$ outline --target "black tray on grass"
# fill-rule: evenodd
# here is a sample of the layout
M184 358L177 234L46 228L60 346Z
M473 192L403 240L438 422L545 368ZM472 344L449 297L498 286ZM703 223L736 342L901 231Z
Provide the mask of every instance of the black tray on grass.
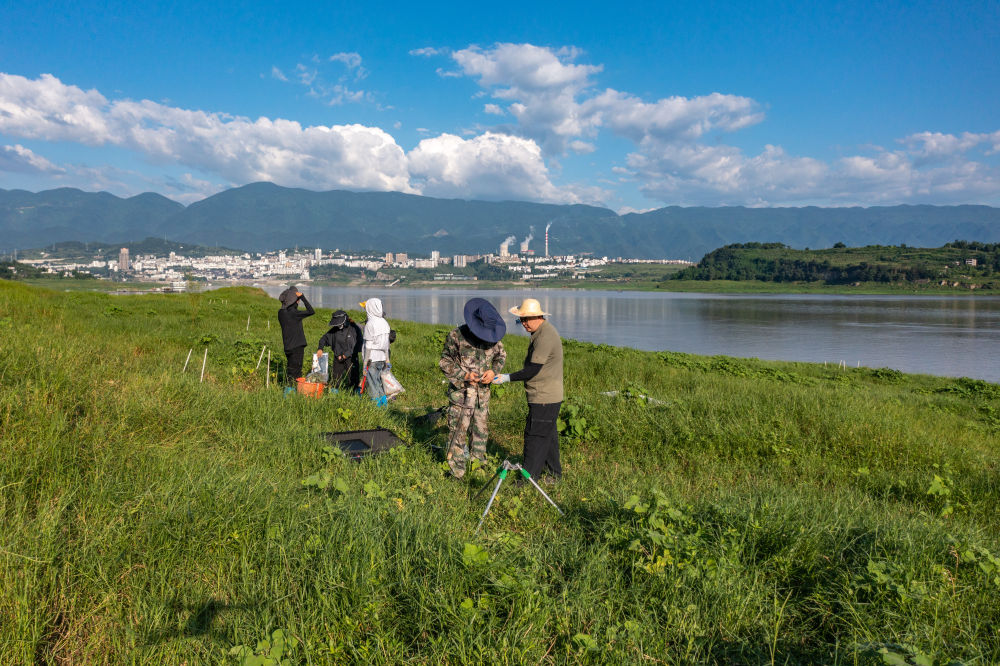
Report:
M381 428L377 429L348 431L340 432L325 432L320 435L330 443L338 445L349 458L359 460L363 457L380 453L405 443L396 436L391 430Z

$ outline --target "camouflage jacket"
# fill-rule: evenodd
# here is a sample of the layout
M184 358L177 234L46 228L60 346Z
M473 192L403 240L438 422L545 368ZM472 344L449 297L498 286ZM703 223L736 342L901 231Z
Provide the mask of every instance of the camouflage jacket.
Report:
M473 336L463 334L467 330L465 325L451 330L446 339L439 366L450 382L450 392L464 391L467 387L464 377L470 371L481 375L490 370L499 373L505 364L506 354L502 342L498 342L492 345L485 343L475 344ZM490 385L478 385L479 393L489 394Z

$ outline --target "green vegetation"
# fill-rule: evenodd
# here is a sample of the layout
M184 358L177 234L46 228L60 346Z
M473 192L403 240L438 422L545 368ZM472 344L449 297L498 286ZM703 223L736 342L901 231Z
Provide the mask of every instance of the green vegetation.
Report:
M565 480L551 492L568 515L560 517L529 488L504 487L479 536L472 533L486 500L468 501L474 486L444 480L437 446L445 442L444 425L420 417L446 402L436 364L446 328L395 321L394 370L408 391L386 410L343 393L312 400L264 388L267 362L255 368L262 346L280 350L275 301L250 288L194 294L126 296L48 290L0 281L0 507L5 523L0 548L0 650L4 663L586 663L766 663L909 664L994 663L1000 660L1000 485L1000 386L980 381L904 375L899 372L648 352L565 341L568 399L562 418ZM347 461L318 436L321 431L388 426L411 444L360 464ZM522 387L503 386L493 394L490 449L495 462L519 450L525 407ZM519 369L527 338L507 336L512 369ZM316 341L330 312L306 320L308 338ZM205 381L199 384L202 354L209 350Z
M51 258L81 261L88 261L96 259L117 259L121 247L128 247L132 257L147 254L163 257L168 256L170 252L175 252L179 255L189 257L198 257L224 255L239 255L244 251L223 247L211 247L188 243L179 243L156 237L148 237L138 242L127 242L123 241L115 243L68 241L53 243L41 248L23 250L19 253L26 258Z
M37 280L41 279L54 280L81 280L92 281L97 279L91 274L74 270L68 275L59 274L55 275L48 274L42 270L32 265L13 261L0 261L0 279L9 280Z
M833 248L822 250L794 250L781 243L750 243L727 245L708 254L697 264L671 276L676 280L719 280L788 283L820 283L828 285L851 285L876 284L944 286L968 289L1000 289L1000 244L957 241L938 248L910 248L906 246L871 246L851 249L838 242Z

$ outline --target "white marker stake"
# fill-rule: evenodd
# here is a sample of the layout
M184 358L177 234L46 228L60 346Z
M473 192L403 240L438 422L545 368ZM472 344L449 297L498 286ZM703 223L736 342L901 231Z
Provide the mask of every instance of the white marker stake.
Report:
M249 330L250 320L250 315L248 315L247 323L246 328L247 332Z
M263 346L259 357L258 362L255 368L255 372L258 369L263 357L266 346L267 345Z
M205 368L207 360L207 348L206 346L203 359L203 363L201 371L200 383L203 382Z
M269 349L268 352L268 363L267 372L266 387L269 387L270 370L271 364L271 353Z
M189 362L191 355L193 351L193 349L194 348L190 349L185 362L184 367L182 371L182 375L185 372Z

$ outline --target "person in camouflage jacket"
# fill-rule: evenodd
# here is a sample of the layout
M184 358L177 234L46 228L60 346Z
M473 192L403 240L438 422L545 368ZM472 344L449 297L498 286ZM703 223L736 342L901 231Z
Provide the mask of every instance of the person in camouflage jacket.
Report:
M462 478L466 471L466 448L468 444L470 458L486 463L486 445L488 434L488 415L490 395L490 383L503 368L507 356L501 340L506 331L505 323L494 307L485 299L473 298L465 306L465 324L450 331L446 339L439 366L449 381L448 395L449 401L448 415L449 441L446 457L452 476Z

